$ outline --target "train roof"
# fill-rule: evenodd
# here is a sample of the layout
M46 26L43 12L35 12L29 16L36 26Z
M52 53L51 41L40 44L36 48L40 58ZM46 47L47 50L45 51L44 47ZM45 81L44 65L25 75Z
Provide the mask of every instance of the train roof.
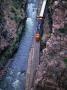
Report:
M46 5L47 0L44 0L42 5L41 10L39 16L39 17L43 17L44 13L44 12Z

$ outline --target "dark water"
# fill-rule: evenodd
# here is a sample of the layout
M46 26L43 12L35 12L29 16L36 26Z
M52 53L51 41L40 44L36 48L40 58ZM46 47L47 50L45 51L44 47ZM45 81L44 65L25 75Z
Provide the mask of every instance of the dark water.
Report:
M33 41L33 37L36 29L36 10L37 12L36 4L36 0L28 0L28 2L27 13L28 17L26 21L25 32L21 39L20 45L18 50L14 57L12 59L13 61L10 65L8 69L8 71L6 77L1 81L0 82L0 90L24 90L25 88L25 79L27 67L28 61L28 57L31 46Z

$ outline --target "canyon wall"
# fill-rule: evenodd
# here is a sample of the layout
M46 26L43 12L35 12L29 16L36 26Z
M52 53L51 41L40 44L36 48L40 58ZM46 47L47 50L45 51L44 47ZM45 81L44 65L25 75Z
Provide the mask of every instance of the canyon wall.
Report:
M8 58L10 58L16 50L17 49L19 44L19 40L21 35L24 30L26 15L26 11L25 13L26 9L26 2L27 4L26 0L0 0L0 66L1 68L4 64L5 66L5 64L8 60Z
M65 0L51 0L49 3L48 1L49 5L49 10L52 16L50 17L52 17L51 34L49 31L51 31L47 29L51 29L49 27L49 22L48 25L46 24L45 23L44 31L46 32L45 34L49 34L50 33L50 37L49 35L46 35L48 36L44 35L44 38L43 36L44 40L43 42L44 42L46 38L46 46L42 45L45 47L42 50L40 58L40 64L39 64L37 69L36 71L36 75L34 79L34 84L32 89L35 90L67 90L67 1ZM47 22L49 20L48 18ZM46 23L46 21L44 22Z

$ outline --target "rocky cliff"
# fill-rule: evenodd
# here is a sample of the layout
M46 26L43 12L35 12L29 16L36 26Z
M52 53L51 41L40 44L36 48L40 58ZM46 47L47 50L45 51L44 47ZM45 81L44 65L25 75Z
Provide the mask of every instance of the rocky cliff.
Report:
M39 64L37 69L36 71L36 75L34 79L34 86L33 84L34 89L32 90L67 90L67 1L65 0L50 0L49 5L49 10L52 16L51 15L52 19L52 29L51 33L52 32L48 38L46 36L42 38L46 39L46 48L44 45L44 49L42 51L40 59L40 64ZM48 33L49 33L50 30L46 30L51 28L47 28L49 27L46 23L45 25L45 32Z
M23 31L24 26L25 22L26 14L25 16L26 4L26 0L0 0L0 67L1 67L3 63L3 66L8 59L14 52L18 47L19 42L19 38L21 34Z

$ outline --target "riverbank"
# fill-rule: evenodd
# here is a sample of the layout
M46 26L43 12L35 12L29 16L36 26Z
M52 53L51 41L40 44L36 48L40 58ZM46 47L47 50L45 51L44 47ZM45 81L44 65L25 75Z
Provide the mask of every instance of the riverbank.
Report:
M37 9L35 0L33 1L31 1L29 0L27 4L27 16L28 16L26 20L25 28L25 32L22 37L21 40L17 53L13 56L15 57L12 57L10 61L12 60L12 64L11 62L7 67L8 67L7 73L4 78L1 79L0 84L0 89L5 90L3 89L8 90L25 90L25 83L26 77L26 73L28 62L28 58L30 49L32 44L32 40L34 36L35 31L33 30L36 30L36 11Z
M46 46L44 46L44 48L42 50L40 58L40 64L39 64L37 69L36 70L36 74L33 87L34 87L33 90L67 90L67 60L66 62L67 58L67 38L66 40L67 36L67 29L66 24L67 26L66 18L67 12L66 14L67 10L67 7L65 6L67 3L67 2L63 0L62 2L58 0L58 1L51 2L49 8L49 9L52 14L52 32L50 36L49 33L46 33L43 38L43 40L44 42L46 38ZM48 31L50 30L47 30L51 28L48 28L47 24L45 24L44 31L46 30ZM44 21L46 22L44 23L48 22L49 19L48 19Z
M26 18L26 11L25 13L26 9L26 4L27 4L26 0L22 1L24 2L20 1L15 1L7 0L7 2L3 1L5 2L0 2L1 4L0 9L1 7L1 20L2 22L0 24L1 24L0 31L1 32L0 35L1 33L0 38L0 67L2 70L4 65L5 66L7 62L8 62L10 57L12 57L17 50L18 49L20 40L22 35L24 31L25 24ZM2 27L3 29L3 31L1 31Z

